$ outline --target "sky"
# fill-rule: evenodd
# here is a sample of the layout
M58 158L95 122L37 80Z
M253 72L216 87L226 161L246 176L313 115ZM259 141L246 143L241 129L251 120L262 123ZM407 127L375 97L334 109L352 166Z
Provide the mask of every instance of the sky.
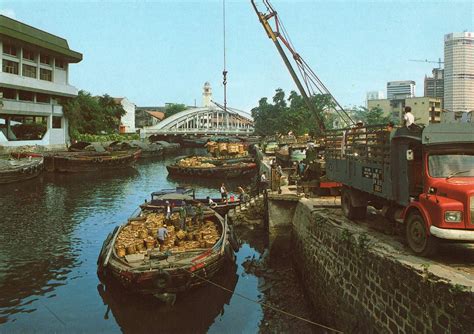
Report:
M179 1L9 1L1 0L0 13L68 40L70 49L83 53L83 61L70 66L70 84L96 95L108 94L115 97L126 97L138 106L159 106L169 102L200 106L202 102L202 87L207 80L213 89L213 100L223 103L222 71L224 66L223 0ZM416 96L423 96L423 80L438 64L408 61L412 59L442 60L444 35L451 32L474 31L474 1L283 1L271 0L272 4L277 11L296 50L305 60L342 106L365 105L366 92L377 90L386 92L386 81L416 80ZM282 88L287 94L296 87L274 45L264 31L249 1L225 0L227 89L228 106L249 112L262 97L272 98L277 88ZM263 11L261 0L255 0Z

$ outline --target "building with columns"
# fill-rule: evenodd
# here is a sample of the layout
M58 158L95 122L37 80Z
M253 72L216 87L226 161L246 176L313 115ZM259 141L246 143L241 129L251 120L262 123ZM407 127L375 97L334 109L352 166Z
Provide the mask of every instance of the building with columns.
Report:
M7 17L0 14L0 60L2 67L0 74L0 147L12 147L28 145L39 145L51 147L64 147L69 140L67 120L64 115L61 103L70 98L77 96L78 90L69 83L69 65L82 61L82 54L70 49L66 40L62 38Z

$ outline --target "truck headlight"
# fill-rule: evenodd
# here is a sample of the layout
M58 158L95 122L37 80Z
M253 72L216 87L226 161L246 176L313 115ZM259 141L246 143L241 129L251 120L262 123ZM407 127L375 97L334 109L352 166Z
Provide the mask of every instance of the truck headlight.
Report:
M445 221L448 222L453 223L457 223L462 221L462 212L460 211L446 211L445 214Z

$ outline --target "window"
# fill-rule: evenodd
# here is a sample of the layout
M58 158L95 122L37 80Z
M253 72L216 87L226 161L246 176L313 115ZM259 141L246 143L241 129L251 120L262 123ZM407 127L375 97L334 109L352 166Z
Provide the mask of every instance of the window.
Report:
M51 57L47 55L41 54L40 55L40 63L48 65L51 65Z
M58 129L62 128L62 117L57 116L53 116L52 123L52 128Z
M3 53L6 54L17 57L17 48L11 44L4 43L3 46Z
M34 61L35 61L35 53L31 50L27 49L23 49L23 59Z
M2 67L2 71L6 73L17 74L18 74L18 64L19 63L4 59L3 60Z
M23 64L22 67L22 75L26 77L36 78L36 67L31 65Z
M20 90L19 93L19 100L24 101L34 101L34 95L33 93L28 91L24 91Z
M52 81L52 71L50 70L41 68L40 71L40 78L41 80Z
M32 116L13 115L5 117L9 125L6 130L8 130L8 134L7 138L10 140L38 140L42 138L46 132L47 128L47 118L42 116Z
M66 68L66 64L64 60L56 58L55 61L55 67L62 69L65 69Z
M38 93L36 95L36 102L41 103L50 103L50 96L46 94Z
M13 89L5 88L1 88L0 90L3 94L3 98L5 99L9 99L16 100L16 91Z

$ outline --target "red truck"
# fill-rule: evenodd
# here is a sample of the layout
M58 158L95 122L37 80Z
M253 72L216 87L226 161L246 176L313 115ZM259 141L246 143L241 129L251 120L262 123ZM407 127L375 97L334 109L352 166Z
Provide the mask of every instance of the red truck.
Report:
M341 192L341 204L344 215L351 219L363 218L366 214L368 204L381 210L388 216L405 225L407 243L413 252L419 255L427 256L435 252L438 244L441 240L450 241L474 242L474 123L444 123L411 130L405 127L390 131L381 126L373 126L327 131L326 136L326 173L328 178L343 184Z

